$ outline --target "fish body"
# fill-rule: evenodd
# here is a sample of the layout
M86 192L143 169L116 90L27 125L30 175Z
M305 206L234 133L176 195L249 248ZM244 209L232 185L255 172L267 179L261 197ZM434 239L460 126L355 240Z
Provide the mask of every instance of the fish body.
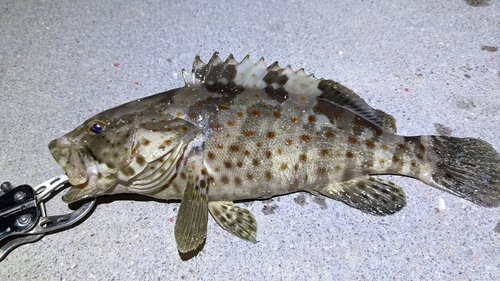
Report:
M500 205L500 155L487 143L479 139L438 136L402 136L395 134L396 126L393 116L372 108L351 90L331 80L318 79L302 70L294 71L288 67L282 68L276 62L267 67L262 59L253 64L248 57L237 63L232 56L223 61L215 54L207 64L196 57L191 75L184 72L186 86L127 103L97 114L71 132L49 144L52 155L66 172L73 187L62 198L67 202L108 194L135 193L161 199L181 199L175 231L179 251L183 253L196 249L205 240L208 212L226 230L246 240L255 241L257 225L252 213L232 202L247 199L259 199L300 191L326 196L373 215L393 214L406 205L404 191L392 182L375 177L383 173L409 176L483 206L496 207Z

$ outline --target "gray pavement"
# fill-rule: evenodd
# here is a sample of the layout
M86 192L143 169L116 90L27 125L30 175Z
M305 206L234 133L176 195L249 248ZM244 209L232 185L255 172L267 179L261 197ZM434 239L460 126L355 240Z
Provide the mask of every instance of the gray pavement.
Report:
M393 115L397 119L399 133L405 135L448 133L460 137L479 137L500 150L500 27L500 1L441 0L433 1L240 1L94 1L25 1L3 0L0 4L0 181L35 185L62 172L47 148L48 143L100 111L134 99L182 86L181 68L190 69L195 54L207 61L215 50L224 58L232 52L238 61L248 54L255 60L261 57L313 73L318 77L333 79L354 90L370 104ZM181 260L176 249L173 230L179 204L153 201L113 200L99 204L90 217L75 228L47 236L40 241L14 250L0 265L0 280L500 280L500 209L483 208L408 178L385 176L404 188L408 199L407 207L391 217L372 217L335 201L298 193L247 204L259 223L258 243L252 245L224 231L210 217L206 245L199 255L187 261ZM66 206L56 197L49 205L51 214L67 211Z

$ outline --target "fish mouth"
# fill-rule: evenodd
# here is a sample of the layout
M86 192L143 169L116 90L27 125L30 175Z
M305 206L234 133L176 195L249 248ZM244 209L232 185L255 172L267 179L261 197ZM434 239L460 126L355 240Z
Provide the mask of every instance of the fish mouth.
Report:
M77 188L81 189L87 186L90 186L97 181L98 169L95 161L90 153L86 153L86 149L83 149L81 145L76 141L67 137L63 137L58 139L54 140L49 143L49 148L53 157L66 173L70 184Z

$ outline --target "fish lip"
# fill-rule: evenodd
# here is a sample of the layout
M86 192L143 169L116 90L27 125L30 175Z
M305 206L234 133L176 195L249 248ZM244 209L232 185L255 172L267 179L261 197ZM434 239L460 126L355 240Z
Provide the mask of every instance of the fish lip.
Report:
M67 174L70 184L76 187L84 187L90 185L97 180L98 171L96 163L91 154L92 153L87 153L87 148L80 145L80 143L73 139L65 137L61 137L50 142L49 147L51 153L54 158Z

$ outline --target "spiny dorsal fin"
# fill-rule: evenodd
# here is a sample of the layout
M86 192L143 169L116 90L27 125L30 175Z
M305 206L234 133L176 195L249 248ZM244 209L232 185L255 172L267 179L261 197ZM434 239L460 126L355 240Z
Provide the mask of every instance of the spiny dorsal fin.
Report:
M259 59L256 63L252 63L248 54L239 64L231 54L225 61L221 60L216 51L209 62L205 63L197 56L194 62L191 77L183 70L183 75L186 86L197 86L204 85L210 89L223 88L220 86L228 86L236 91L241 87L259 89L265 89L267 93L271 92L282 101L286 99L287 93L293 93L301 95L314 96L343 108L361 116L372 123L395 134L396 128L394 118L388 114L371 107L353 91L342 85L332 80L317 79L314 75L305 73L303 69L295 71L288 66L283 68L279 66L278 61L267 66L263 58Z

